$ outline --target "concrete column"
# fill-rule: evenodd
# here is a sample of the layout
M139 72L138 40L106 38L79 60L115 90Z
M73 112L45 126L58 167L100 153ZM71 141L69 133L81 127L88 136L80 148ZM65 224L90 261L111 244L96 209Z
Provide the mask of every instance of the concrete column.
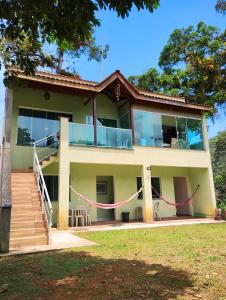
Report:
M143 165L142 169L142 173L143 191L143 198L145 202L144 205L144 209L143 214L144 220L146 223L150 223L153 222L153 211L152 198L151 179L151 173L150 166L147 165Z
M204 147L206 151L209 151L209 145L208 134L206 122L206 117L204 112L202 112L202 125L203 133Z
M70 181L69 183L70 173L70 163L68 160L68 125L68 118L62 117L61 116L60 123L60 135L59 158L59 172L58 203L58 214L57 225L58 229L67 229L68 227L69 202L69 187Z

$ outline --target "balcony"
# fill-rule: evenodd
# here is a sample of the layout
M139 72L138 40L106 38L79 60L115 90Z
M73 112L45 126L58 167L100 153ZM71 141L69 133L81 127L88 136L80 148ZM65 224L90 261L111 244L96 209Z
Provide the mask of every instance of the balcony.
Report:
M132 149L132 129L116 128L100 126L97 126L95 131L95 127L96 126L83 124L73 123L69 123L69 145L90 146L95 146L105 148ZM95 139L95 133L96 131L96 142Z

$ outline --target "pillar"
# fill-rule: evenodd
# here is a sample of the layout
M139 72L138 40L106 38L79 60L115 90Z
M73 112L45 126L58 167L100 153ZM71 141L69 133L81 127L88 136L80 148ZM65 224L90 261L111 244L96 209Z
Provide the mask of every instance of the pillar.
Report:
M69 205L69 189L70 179L69 181L70 175L70 163L68 159L68 124L68 118L64 117L61 117L60 122L60 134L59 157L59 174L58 197L58 211L57 226L60 230L69 228L68 227L68 223Z
M149 223L153 222L153 211L152 198L151 179L151 173L150 166L146 165L143 165L142 168L142 173L143 191L143 198L145 202L144 203L144 210L143 212L144 222Z

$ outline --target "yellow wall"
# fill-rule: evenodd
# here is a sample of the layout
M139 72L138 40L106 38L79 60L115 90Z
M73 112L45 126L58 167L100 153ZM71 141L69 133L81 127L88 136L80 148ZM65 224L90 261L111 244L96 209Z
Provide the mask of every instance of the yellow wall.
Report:
M128 198L136 191L136 177L141 176L141 166L103 165L71 164L70 173L71 185L79 192L91 199L98 202L103 202L104 197L108 197L108 195L98 196L96 194L96 180L108 180L108 176L113 176L113 185L114 191L110 191L110 195L115 193L115 203ZM196 188L198 184L200 184L200 188L189 207L191 215L198 216L208 216L213 214L214 206L211 196L211 192L209 188L208 169L190 168L162 167L154 166L151 170L151 177L160 177L161 191L162 195L170 201L175 203L175 199L173 177L180 176L187 178L189 197ZM128 205L116 210L116 219L121 221L121 211L130 211L130 219L136 219L135 210L138 206L144 207L144 200L133 199ZM68 205L73 208L80 207L86 207L91 214L93 221L97 221L97 209L88 205L83 200L79 200L77 196L71 193L71 201ZM176 208L160 201L160 214L162 218L176 216ZM58 164L54 163L43 170L44 175L58 175ZM53 223L56 224L58 202L52 202L54 212ZM105 213L103 209L103 218Z
M115 203L127 199L136 192L136 177L141 175L141 167L135 166L107 165L99 165L75 164L71 164L71 184L73 188L82 194L95 201L97 201L96 188L96 176L113 176L114 186L114 199ZM130 203L123 207L115 209L115 216L116 220L121 220L121 211L130 211L130 219L135 219L135 208L138 206L143 206L143 200L134 199ZM71 197L71 206L76 207L83 206L85 205L89 209L92 216L92 220L97 221L97 212L95 207L88 207L83 200L79 200L76 195L72 194Z
M121 219L121 212L127 210L131 211L130 219L135 219L134 211L137 206L147 207L151 199L150 182L150 173L146 171L148 166L152 166L151 176L161 176L163 193L169 198L174 199L174 193L172 181L173 176L187 176L190 183L189 185L190 191L194 190L197 182L200 182L201 187L199 193L199 198L192 211L199 213L212 214L215 206L215 198L213 184L211 163L206 131L204 124L204 135L207 151L184 150L165 148L135 146L132 150L106 149L91 147L68 146L68 123L65 119L62 125L61 144L64 145L63 150L60 155L61 167L62 169L60 183L61 197L58 204L54 203L55 216L58 205L69 200L65 196L68 192L67 183L64 179L71 174L71 182L73 186L86 196L96 201L96 176L114 176L114 192L115 202L126 199L132 195L136 190L136 176L143 176L145 183L144 191L146 195L143 200L132 201L127 207L120 208L116 210L116 219ZM85 115L92 115L92 105L90 101L85 107L84 102L87 100L78 97L56 93L51 93L51 98L47 102L44 98L44 91L25 88L18 88L14 90L13 109L13 121L11 127L12 168L22 169L32 165L32 147L16 146L18 111L19 107L23 107L50 110L68 113L73 113L73 122L81 123L85 123ZM119 113L116 105L106 97L99 95L97 99L97 116L119 120ZM161 203L161 210L162 216L171 216L175 215L175 208L164 207ZM42 171L46 173L58 172L55 165L51 165ZM69 206L85 205L73 196ZM96 220L96 209L91 208L92 220ZM152 208L150 206L145 215L150 214ZM63 213L67 210L67 206L62 205ZM63 223L66 224L64 219Z
M85 98L64 94L50 92L51 96L49 100L45 100L44 95L45 91L38 89L34 89L23 87L14 87L13 106L11 130L11 149L12 169L23 169L27 168L32 165L32 161L33 151L31 146L22 146L16 145L17 141L17 127L19 108L20 107L52 111L68 113L72 114L73 120L71 120L75 123L86 123L86 115L92 115L92 100L86 105L83 104L88 100ZM97 117L101 117L115 119L119 122L119 112L116 105L110 99L103 95L97 95Z

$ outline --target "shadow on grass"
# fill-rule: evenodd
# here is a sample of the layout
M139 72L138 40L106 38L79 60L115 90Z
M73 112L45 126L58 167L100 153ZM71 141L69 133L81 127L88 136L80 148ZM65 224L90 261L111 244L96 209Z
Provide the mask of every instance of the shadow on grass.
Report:
M67 252L55 252L2 259L0 263L1 276L0 277L0 286L8 283L8 287L5 292L0 294L0 299L93 299L175 299L180 296L189 296L192 298L195 294L193 287L193 283L190 274L183 270L174 269L170 267L159 264L148 264L139 260L113 259L108 259L97 256L93 256L85 252L77 252L69 251Z

